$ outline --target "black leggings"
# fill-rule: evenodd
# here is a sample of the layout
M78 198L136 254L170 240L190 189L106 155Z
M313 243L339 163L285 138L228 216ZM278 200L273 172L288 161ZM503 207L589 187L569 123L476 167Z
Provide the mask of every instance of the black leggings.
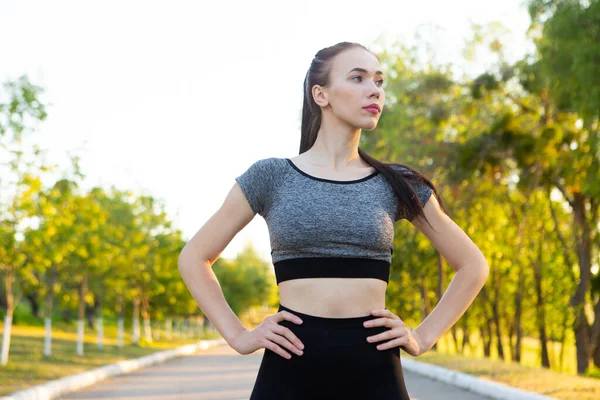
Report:
M401 364L399 347L379 351L376 346L387 341L368 343L365 338L387 331L389 327L364 327L362 322L379 317L371 315L348 318L329 318L304 314L290 309L280 304L278 312L284 310L294 314L302 319L303 323L299 325L290 321L284 320L278 323L288 328L297 336L304 345L304 354L300 356L281 346L292 358L286 359L274 352L265 348L255 384L249 400L338 400L410 400L405 384Z

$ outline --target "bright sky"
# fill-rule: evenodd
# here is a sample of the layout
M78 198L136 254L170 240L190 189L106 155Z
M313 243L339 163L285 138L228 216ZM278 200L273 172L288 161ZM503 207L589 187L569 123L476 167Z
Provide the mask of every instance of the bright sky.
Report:
M44 99L51 103L48 118L29 139L47 149L47 160L68 167L67 152L79 151L88 187L101 184L148 193L163 200L172 219L188 240L219 207L238 176L254 161L268 157L293 157L298 154L302 84L311 59L318 50L341 41L355 41L368 46L382 35L389 41L410 40L422 25L435 24L443 30L436 35L438 51L444 60L457 62L470 31L470 21L482 24L497 20L512 31L513 40L507 44L514 59L524 53L529 18L521 0L488 1L474 0L428 0L419 1L380 0L376 2L308 0L296 1L107 1L48 1L0 0L0 36L3 40L0 61L0 83L27 74L34 83L45 88ZM252 241L265 260L270 260L269 236L264 218L258 216L231 241L221 257L234 257L248 239Z

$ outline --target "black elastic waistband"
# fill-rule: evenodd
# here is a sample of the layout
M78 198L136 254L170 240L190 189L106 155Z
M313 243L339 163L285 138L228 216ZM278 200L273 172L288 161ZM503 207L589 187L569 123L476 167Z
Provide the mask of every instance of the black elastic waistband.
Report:
M389 283L390 265L389 261L366 258L332 257L304 257L300 258L291 258L275 262L274 266L277 284L287 280L307 278L329 277L352 278L370 278L379 279Z
M340 327L363 327L364 322L378 317L372 314L358 317L338 318L324 317L306 314L291 309L280 304L278 311L287 311L301 318L303 322L302 326L325 327L329 327L333 326Z

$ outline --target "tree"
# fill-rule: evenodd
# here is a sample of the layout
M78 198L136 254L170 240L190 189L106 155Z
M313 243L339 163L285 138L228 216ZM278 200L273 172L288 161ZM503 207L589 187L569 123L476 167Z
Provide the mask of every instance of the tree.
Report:
M4 330L0 360L1 365L6 365L8 360L13 313L18 301L14 296L15 287L25 265L25 260L18 237L20 235L19 228L25 217L20 203L27 200L27 183L31 181L31 176L47 167L37 164L40 160L41 152L35 145L32 154L26 154L33 158L27 161L24 147L22 143L22 137L31 127L34 122L43 121L46 117L45 105L38 99L42 89L31 83L25 75L15 81L9 81L3 84L3 89L0 93L0 157L0 233L0 244L0 272L4 282L7 307L4 324Z

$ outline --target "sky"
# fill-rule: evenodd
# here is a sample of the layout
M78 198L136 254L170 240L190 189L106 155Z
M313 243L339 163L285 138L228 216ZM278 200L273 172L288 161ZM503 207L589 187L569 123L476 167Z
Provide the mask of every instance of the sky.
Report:
M0 0L0 36L3 40L0 56L0 84L27 74L33 83L44 88L43 100L48 103L48 118L26 137L26 145L36 143L46 150L46 160L69 169L68 153L80 154L85 187L113 185L159 198L186 241L216 212L235 182L234 178L244 172L255 160L270 157L293 157L298 154L303 80L314 54L320 49L342 41L360 42L368 47L377 42L411 41L417 31L432 38L440 60L458 64L466 40L471 34L471 22L481 24L498 21L511 31L507 54L517 60L528 48L525 35L530 20L521 0L487 1L476 0L368 1L343 0L261 1L128 1L54 1ZM266 261L271 261L268 230L264 219L258 215L234 237L220 257L233 258L249 240ZM486 59L478 59L464 70L474 74L485 69Z

